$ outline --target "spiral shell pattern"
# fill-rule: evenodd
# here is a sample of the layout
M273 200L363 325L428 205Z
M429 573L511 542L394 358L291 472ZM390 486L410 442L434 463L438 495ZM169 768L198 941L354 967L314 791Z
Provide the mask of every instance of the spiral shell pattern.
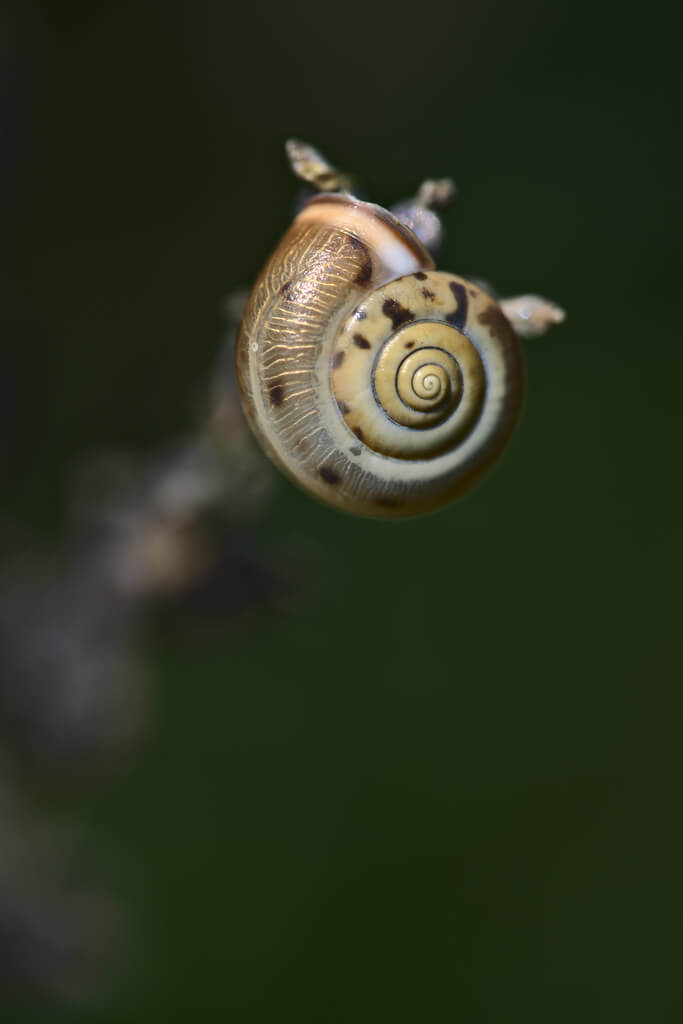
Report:
M343 195L325 195L311 201L301 212L262 271L247 304L237 345L237 367L244 407L254 431L269 455L293 480L320 499L346 511L372 516L410 516L440 507L471 486L497 459L514 429L521 406L524 374L520 343L499 305L474 284L454 274L437 271L422 244L386 210Z
M344 327L332 357L331 386L347 426L373 451L398 459L431 459L460 445L480 421L487 400L496 403L496 378L505 378L505 346L495 332L491 335L491 300L470 283L455 275L434 271L408 275L370 293ZM507 325L496 324L505 334Z

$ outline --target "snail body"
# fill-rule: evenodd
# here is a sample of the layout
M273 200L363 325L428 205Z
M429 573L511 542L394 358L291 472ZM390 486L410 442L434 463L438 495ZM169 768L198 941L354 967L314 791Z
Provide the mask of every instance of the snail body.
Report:
M510 437L520 413L524 384L523 355L518 337L500 305L478 286L456 275L435 270L431 254L409 227L388 211L343 192L316 195L303 208L264 267L247 302L237 343L237 367L243 405L254 433L275 463L294 481L321 501L359 515L401 518L441 507L468 488L497 458Z

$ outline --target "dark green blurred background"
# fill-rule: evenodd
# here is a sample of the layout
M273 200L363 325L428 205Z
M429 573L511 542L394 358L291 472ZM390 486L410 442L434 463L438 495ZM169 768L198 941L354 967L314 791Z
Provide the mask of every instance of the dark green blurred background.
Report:
M146 650L153 681L147 735L124 771L73 798L106 884L134 919L115 995L99 1010L41 1010L40 1020L116 1021L559 1022L677 1021L683 1019L683 884L681 878L681 379L679 21L659 5L482 1L398 6L52 3L10 5L5 34L2 201L8 287L2 310L3 518L58 540L72 461L111 446L145 450L186 431L217 344L216 310L227 291L250 283L290 218L298 189L284 161L283 140L297 134L361 176L368 197L387 205L411 193L424 176L453 174L460 188L441 264L455 272L485 277L505 294L540 291L567 307L569 320L545 339L528 344L528 395L522 424L501 466L467 498L438 515L398 524L356 520L325 510L281 480L261 527L264 538L295 538L321 560L298 603L248 613L236 625L159 623Z

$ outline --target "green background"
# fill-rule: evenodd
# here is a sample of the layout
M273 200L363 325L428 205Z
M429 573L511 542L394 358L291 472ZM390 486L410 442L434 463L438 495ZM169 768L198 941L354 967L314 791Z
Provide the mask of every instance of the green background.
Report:
M231 288L248 285L291 217L297 189L282 154L286 136L306 138L361 177L368 196L387 205L411 193L424 176L453 174L461 194L448 216L442 267L491 280L505 294L535 290L567 308L567 323L542 340L527 343L528 394L522 423L502 463L472 494L440 514L400 524L356 520L324 509L282 480L258 528L264 543L281 540L308 561L300 600L250 611L236 622L155 623L146 648L152 688L148 732L123 772L68 796L43 796L84 821L100 877L134 917L120 978L102 1010L41 1008L40 1019L147 1021L530 1022L679 1021L683 1015L681 842L680 397L683 363L680 305L679 25L664 6L479 2L394 6L67 3L11 6L6 44L13 130L3 189L9 246L4 306L3 517L58 538L73 460L108 446L145 450L185 432L193 422L192 400L217 351L216 309Z

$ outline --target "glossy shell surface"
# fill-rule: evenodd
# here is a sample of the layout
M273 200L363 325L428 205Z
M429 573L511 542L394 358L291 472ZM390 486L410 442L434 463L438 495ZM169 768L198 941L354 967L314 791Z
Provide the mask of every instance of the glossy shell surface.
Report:
M245 310L237 346L237 366L244 407L256 435L273 460L298 484L321 500L346 511L367 516L412 516L441 506L468 488L496 459L509 438L520 412L524 372L519 340L498 304L479 288L456 275L434 270L431 256L409 229L384 209L343 194L318 196L303 209L263 269Z

